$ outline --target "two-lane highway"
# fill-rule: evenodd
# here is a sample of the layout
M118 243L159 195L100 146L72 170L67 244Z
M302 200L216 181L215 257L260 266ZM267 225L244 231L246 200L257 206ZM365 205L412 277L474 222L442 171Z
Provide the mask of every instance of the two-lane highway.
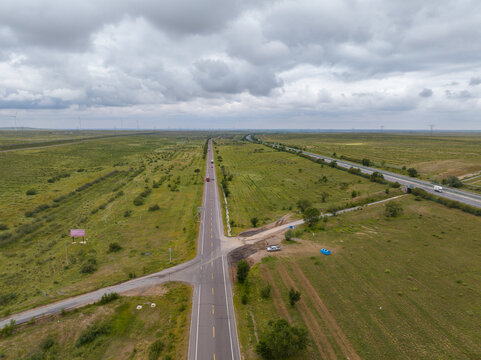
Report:
M203 211L199 234L198 255L201 264L195 280L195 287L192 312L189 349L189 360L207 360L223 359L241 360L240 354L233 306L231 285L228 274L227 261L221 250L221 239L223 235L222 217L216 179L212 143L209 141L206 175L210 180L204 186Z

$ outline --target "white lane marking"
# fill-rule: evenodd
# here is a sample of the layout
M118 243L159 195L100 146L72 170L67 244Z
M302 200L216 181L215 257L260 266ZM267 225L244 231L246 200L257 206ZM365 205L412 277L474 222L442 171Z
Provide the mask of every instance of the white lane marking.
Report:
M222 263L223 273L224 283L225 293L227 312L227 317L228 321L229 333L230 342L232 359L234 360L234 354L232 340L231 326L229 312L229 305L227 293L227 289L225 273L225 258L226 257L222 256Z
M197 317L197 321L196 340L196 345L195 356L195 360L197 360L198 350L198 341L199 331L200 313L200 306L201 288L201 284L199 284L199 289L198 302Z

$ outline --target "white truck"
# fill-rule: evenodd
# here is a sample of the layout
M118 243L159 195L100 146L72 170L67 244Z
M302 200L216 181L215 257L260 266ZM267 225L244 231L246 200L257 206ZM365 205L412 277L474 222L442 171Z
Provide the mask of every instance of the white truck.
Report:
M443 192L443 188L442 187L438 185L434 185L434 186L433 188L435 192L441 192L439 193Z

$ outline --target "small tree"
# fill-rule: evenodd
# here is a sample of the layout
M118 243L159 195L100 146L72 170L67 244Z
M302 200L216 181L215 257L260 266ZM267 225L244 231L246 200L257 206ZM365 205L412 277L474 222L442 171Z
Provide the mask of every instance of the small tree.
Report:
M37 193L36 189L32 188L32 189L27 190L26 195L32 196L30 195L36 195Z
M305 210L303 215L303 219L306 224L310 227L312 227L316 225L319 220L320 215L320 211L316 208L310 207Z
M116 252L120 251L122 249L121 245L116 242L112 243L109 244L109 249L108 251L109 253Z
M445 185L458 188L462 186L462 182L461 181L458 177L454 176L449 176L447 179L443 179L442 182Z
M252 225L254 226L252 227L256 227L258 223L259 219L257 217L252 217L250 220Z
M366 166L370 166L370 164L371 164L369 159L365 158L363 158L362 161L362 165Z
M293 288L291 288L289 292L289 301L291 306L295 306L296 302L298 302L299 301L301 297L301 293Z
M311 202L309 200L305 199L302 199L297 201L297 207L302 213L308 208L311 206Z
M288 230L285 234L285 240L287 241L291 241L293 236L293 232L292 230Z
M329 196L330 195L326 192L322 192L321 195L321 199L324 204L326 201Z
M414 168L408 168L407 171L409 176L413 177L417 177L418 175L418 171Z
M260 338L258 343L255 348L256 353L265 359L284 359L289 358L306 348L308 339L308 333L305 328L292 326L284 319L280 319L276 321L270 321L268 329L264 331Z
M245 260L240 260L237 265L237 279L239 283L244 283L246 280L247 279L250 268L250 267L249 263Z
M385 216L388 217L396 217L402 214L403 213L403 209L401 204L397 202L391 201L392 202L388 202L385 206Z

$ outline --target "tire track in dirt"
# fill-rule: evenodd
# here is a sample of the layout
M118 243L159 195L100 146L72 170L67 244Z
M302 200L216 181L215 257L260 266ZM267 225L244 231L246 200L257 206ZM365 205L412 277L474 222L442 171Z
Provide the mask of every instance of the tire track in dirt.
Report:
M298 264L292 263L294 271L299 280L299 284L308 295L317 311L330 330L343 353L348 359L355 360L360 360L360 358L333 316L330 313L328 309L309 280L302 271Z
M300 313L311 335L323 359L337 359L336 353L329 342L326 335L318 323L314 320L315 318L306 303L301 299L299 302L299 306L301 309ZM278 267L282 280L287 287L297 287L296 284L289 275L286 269L283 265L279 265Z
M268 267L264 267L264 271L262 272L264 280L266 280L270 285L271 283L271 288L273 292L274 297L273 295L272 297L276 310L280 316L286 318L292 325L292 320L284 303L281 296L279 289L276 287L275 282L270 271Z

